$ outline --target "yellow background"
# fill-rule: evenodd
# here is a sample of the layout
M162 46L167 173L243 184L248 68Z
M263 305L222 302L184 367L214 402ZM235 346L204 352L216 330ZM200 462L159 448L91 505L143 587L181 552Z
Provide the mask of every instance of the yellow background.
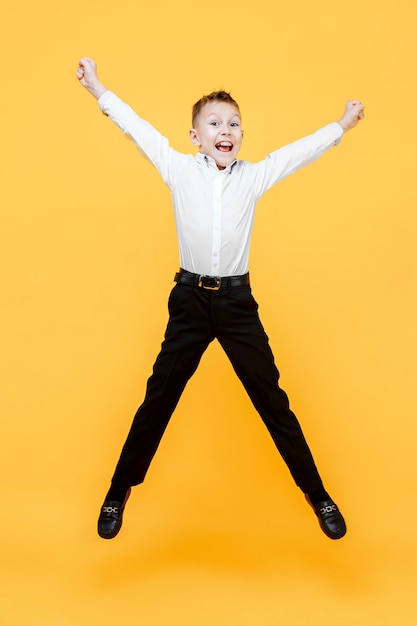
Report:
M296 0L292 2L198 3L190 0L141 2L20 0L3 4L0 23L2 69L0 198L2 443L0 623L4 626L137 626L404 625L416 625L416 421L415 356L417 347L416 250L416 6L414 0L349 2ZM241 158L254 159L341 116L346 99L359 98L366 104L366 120L321 160L268 192L258 207L251 257L252 284L286 389L300 419L327 486L346 516L350 532L342 541L332 542L322 534L219 347L211 346L183 396L144 485L133 491L120 536L108 543L96 536L96 519L124 438L139 403L165 328L167 298L178 263L175 232L168 191L155 172L102 114L75 77L78 59L85 54L97 59L102 80L165 134L177 150L192 150L187 135L191 105L202 93L221 88L229 89L241 105L246 133Z

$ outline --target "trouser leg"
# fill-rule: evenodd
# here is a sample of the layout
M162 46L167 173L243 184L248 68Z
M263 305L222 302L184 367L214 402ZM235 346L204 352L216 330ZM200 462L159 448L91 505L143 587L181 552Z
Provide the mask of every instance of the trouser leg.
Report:
M305 492L312 491L323 484L297 418L290 409L287 394L278 386L279 373L265 332L258 316L258 306L251 294L250 289L245 287L234 291L230 304L218 297L216 309L216 335L258 412L263 420L273 440L289 469L297 485Z
M137 411L117 465L112 481L114 484L126 487L139 484L143 481L171 416L188 381L195 371L202 355L213 338L207 308L192 288L177 284L172 290L168 304L170 316L161 350L154 365L153 372L148 382L144 401Z

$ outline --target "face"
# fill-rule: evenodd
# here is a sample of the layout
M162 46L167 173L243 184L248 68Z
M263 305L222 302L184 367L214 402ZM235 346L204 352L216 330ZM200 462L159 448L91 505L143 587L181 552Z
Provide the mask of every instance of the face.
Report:
M236 107L229 103L221 101L214 101L206 104L201 110L195 123L195 128L190 130L190 136L191 142L199 148L202 153L213 158L219 169L224 169L235 160L242 144L243 134L241 127L241 120L239 112Z

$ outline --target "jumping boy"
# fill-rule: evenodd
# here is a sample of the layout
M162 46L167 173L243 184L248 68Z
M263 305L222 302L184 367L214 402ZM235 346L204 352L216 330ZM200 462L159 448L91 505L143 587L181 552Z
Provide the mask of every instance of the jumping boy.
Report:
M316 159L341 140L343 133L355 127L364 116L362 103L356 100L348 102L341 120L329 124L315 133L269 154L265 160L255 163L237 160L243 137L239 106L227 92L219 91L203 97L193 107L192 128L189 132L191 143L199 149L196 155L179 153L170 147L167 139L140 117L98 80L95 61L86 57L79 61L77 76L80 82L98 101L100 109L129 137L156 168L171 192L178 237L180 265L168 303L169 319L163 343L148 382L144 401L137 411L117 465L98 520L98 534L107 540L115 537L121 528L124 508L133 486L142 483L171 416L189 379L193 375L208 344L216 338L225 351L298 486L315 512L322 530L330 539L339 539L346 534L346 526L340 510L325 489L296 416L290 409L287 395L278 385L279 374L251 292L248 270L250 240L257 201L271 186Z

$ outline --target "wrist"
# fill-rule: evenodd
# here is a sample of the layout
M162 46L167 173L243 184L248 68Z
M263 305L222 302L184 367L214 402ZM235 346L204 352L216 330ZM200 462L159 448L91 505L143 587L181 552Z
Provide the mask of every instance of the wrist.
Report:
M350 125L348 124L344 118L342 118L337 122L342 129L343 133L345 133L350 129Z
M87 87L88 91L98 100L107 90L107 89L103 84L98 81L92 85Z

